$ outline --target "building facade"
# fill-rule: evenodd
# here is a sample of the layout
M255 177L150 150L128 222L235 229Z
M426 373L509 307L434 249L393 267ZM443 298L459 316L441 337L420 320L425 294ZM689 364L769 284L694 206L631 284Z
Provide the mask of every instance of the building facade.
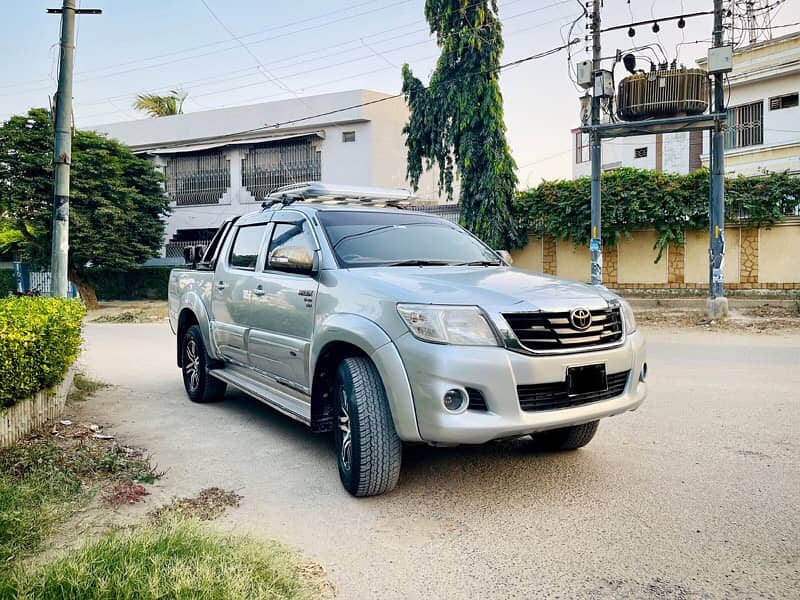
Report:
M730 174L756 175L766 171L800 173L800 108L797 101L800 88L800 31L739 48L734 51L733 71L726 78L726 102L728 117L725 140L725 171ZM602 169L608 170L624 166L683 174L708 165L709 141L707 132L694 131L603 140ZM591 167L588 136L573 128L572 133L572 179L590 175ZM696 61L701 68L706 67L706 57Z
M257 210L266 195L279 186L302 181L319 180L331 183L398 188L406 188L406 152L402 131L409 115L403 99L363 89L280 101L98 126L93 128L129 146L136 153L151 158L165 173L165 187L173 208L166 225L165 257L181 257L184 247L205 243L225 218ZM417 196L438 202L437 171L423 174Z
M800 88L800 31L740 48L734 52L733 70L727 77L726 103L729 112L725 138L725 171L730 174L757 175L766 171L800 174L800 107L797 99ZM703 165L708 166L708 141L706 138L702 157ZM706 65L706 58L696 62L702 67Z

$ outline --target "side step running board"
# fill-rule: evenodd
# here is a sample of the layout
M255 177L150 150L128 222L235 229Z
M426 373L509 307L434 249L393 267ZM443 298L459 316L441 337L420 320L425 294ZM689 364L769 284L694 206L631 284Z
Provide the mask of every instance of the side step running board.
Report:
M310 426L310 403L300 400L285 392L268 387L262 382L256 380L240 372L227 368L209 370L210 375L235 387L286 415L305 424Z

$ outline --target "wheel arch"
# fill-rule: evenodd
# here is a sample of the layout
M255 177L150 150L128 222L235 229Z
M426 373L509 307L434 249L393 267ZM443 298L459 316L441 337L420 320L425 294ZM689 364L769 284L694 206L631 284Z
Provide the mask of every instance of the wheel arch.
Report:
M340 313L332 316L319 325L312 344L309 369L311 385L311 426L313 431L330 431L335 424L334 409L328 392L332 384L336 367L343 359L353 356L364 356L370 359L378 371L387 394L390 409L397 433L403 441L421 441L416 416L411 387L401 358L389 335L376 323L360 315Z

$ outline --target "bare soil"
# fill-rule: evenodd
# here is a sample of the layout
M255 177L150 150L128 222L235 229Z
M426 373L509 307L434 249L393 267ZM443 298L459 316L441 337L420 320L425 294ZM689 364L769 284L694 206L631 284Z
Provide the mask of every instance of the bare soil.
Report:
M800 330L800 313L796 308L766 304L741 308L732 308L727 319L715 320L709 319L702 310L686 308L665 308L639 309L635 311L637 321L645 330L656 329L682 329L720 331L736 333L758 334L796 333Z

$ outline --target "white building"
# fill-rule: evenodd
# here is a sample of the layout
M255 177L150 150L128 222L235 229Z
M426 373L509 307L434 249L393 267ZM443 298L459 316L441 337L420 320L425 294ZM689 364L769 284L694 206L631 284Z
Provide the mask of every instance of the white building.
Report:
M702 132L698 131L656 134L602 140L602 169L606 171L625 166L681 174L686 174L701 167ZM589 135L577 129L572 129L572 179L591 175Z
M183 247L208 240L220 223L229 216L254 211L270 191L279 186L299 181L320 180L332 183L400 188L408 186L406 175L406 151L402 131L409 115L404 99L362 89L266 103L96 126L95 130L118 140L139 154L147 155L163 168L166 178L166 190L172 201L173 211L168 220L166 256L181 256ZM422 175L418 194L420 198L438 199L436 170Z
M726 78L726 103L728 107L728 122L725 140L725 173L753 175L768 171L800 173L800 108L797 101L800 88L800 31L739 48L734 51L733 71ZM708 164L708 132L694 131L668 134L627 137L603 141L602 169L608 170L624 166L684 174ZM582 134L579 129L572 129L572 179L590 175L591 167L588 134ZM703 69L706 64L706 57L696 61Z
M800 31L740 48L734 52L733 70L727 77L728 88L727 92L728 122L725 140L725 172L733 174L756 175L765 171L800 173L800 104L797 99L800 88ZM704 165L708 166L708 144L706 139L702 158ZM706 65L706 58L696 62L702 67Z

